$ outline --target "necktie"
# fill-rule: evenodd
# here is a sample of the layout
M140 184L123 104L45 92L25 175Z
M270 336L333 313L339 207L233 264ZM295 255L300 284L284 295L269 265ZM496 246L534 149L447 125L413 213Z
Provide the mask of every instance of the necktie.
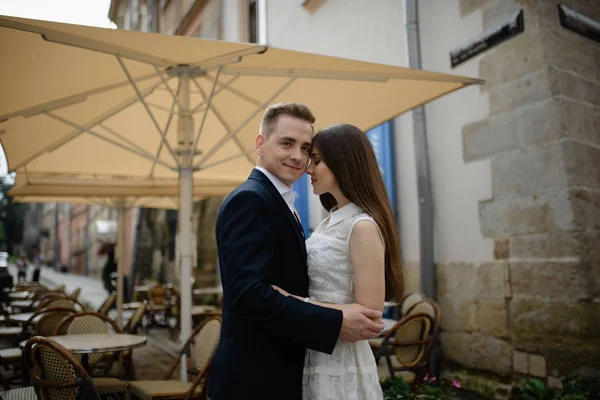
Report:
M297 213L295 207L293 213L295 217L301 232L304 238L304 231L302 226L301 221Z

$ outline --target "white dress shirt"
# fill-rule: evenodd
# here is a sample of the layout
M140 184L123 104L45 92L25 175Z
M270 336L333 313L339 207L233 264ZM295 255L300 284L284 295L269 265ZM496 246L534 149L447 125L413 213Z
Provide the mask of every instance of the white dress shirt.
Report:
M264 174L272 183L278 191L288 206L293 215L295 211L294 204L296 195L290 186L288 186L279 180L279 179L262 167L256 166L255 168Z

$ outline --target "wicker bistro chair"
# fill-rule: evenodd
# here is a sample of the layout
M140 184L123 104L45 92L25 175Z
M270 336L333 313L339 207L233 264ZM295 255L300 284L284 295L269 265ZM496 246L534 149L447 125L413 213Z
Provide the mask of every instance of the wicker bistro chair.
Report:
M69 308L54 308L50 309L46 309L35 313L23 324L23 332L19 341L26 340L34 336L51 336L58 325L65 317L74 313L75 311Z
M141 306L136 309L133 313L131 317L125 326L123 332L131 334L137 334L138 331L142 324L142 321L147 311L147 304L142 302Z
M5 370L0 372L0 386L7 391L12 386L17 385L21 385L23 381L22 362L22 351L19 347L9 348L0 350L0 365ZM8 372L11 370L13 371L8 375L3 374L4 371ZM0 396L1 399L4 396Z
M169 293L167 288L163 285L159 285L152 288L148 291L147 313L148 321L148 325L156 324L162 326L166 326L169 312Z
M49 299L43 301L38 304L36 308L36 312L47 309L58 308L69 308L76 312L82 312L86 310L82 304L76 300L71 299L67 298L55 298Z
M94 334L123 333L115 321L104 315L94 312L82 312L73 314L63 319L55 329L52 335L77 335ZM107 374L115 358L112 353L94 353L89 355L88 359L90 370L101 368L104 370L103 375Z
M415 305L425 300L426 296L421 292L412 292L405 295L402 300L395 309L396 309L392 318L397 320L404 316L408 314ZM375 355L376 355L382 345L383 339L382 337L371 339L370 338L369 343Z
M113 307L116 301L117 295L116 293L113 293L108 296L101 306L98 308L97 312L101 314L108 315L109 310Z
M432 349L436 342L442 315L437 304L433 300L425 299L411 307L409 312L384 336L382 343L376 354L376 359L380 379L395 377L396 373L400 374L410 383L421 377L428 369Z
M34 400L38 398L36 394L35 390L33 386L28 386L22 388L14 389L3 392L0 392L0 399L7 400Z
M396 324L385 336L381 346L376 356L376 363L378 367L378 374L380 379L393 378L400 374L408 383L413 383L421 372L423 371L427 361L426 355L430 340L430 334L433 323L430 316L424 313L412 313L405 316L400 320Z
M120 392L125 395L127 383L113 378L102 378L92 379L80 363L78 359L57 343L47 338L36 336L27 341L24 352L25 361L35 389L38 399L51 400L101 400L100 395L109 393L102 393L101 386L107 386L106 383L112 381L113 385L120 383L124 389Z
M62 320L53 333L53 335L76 335L106 333L122 333L116 322L102 314L91 312L84 312L70 315ZM115 360L123 361L119 352L114 353L93 353L88 355L88 371L93 371L97 369L102 369L101 376L107 376ZM124 394L127 390L127 384L123 381L116 379L108 378L103 380L96 378L96 385L99 392L103 395L119 395ZM122 361L120 362L119 377L124 374Z
M147 305L143 302L142 306L135 310L132 316L127 323L123 330L124 333L133 334L137 334L142 322L143 318L146 313L146 309ZM135 368L133 361L133 350L127 350L122 353L123 368L128 371L127 378L132 380L136 379Z
M159 398L178 399L197 399L206 397L206 385L212 359L217 347L220 338L221 322L221 317L213 317L208 319L194 331L181 350L179 355L162 381L129 381L129 387L130 393L139 399L147 400ZM183 354L186 354L188 363L188 382L170 380Z
M81 292L81 288L77 287L79 288L74 289L74 291L68 296L70 299L77 300L79 295Z
M426 295L421 292L412 292L405 295L400 305L401 316L406 315L411 312L412 308L423 301L427 299Z

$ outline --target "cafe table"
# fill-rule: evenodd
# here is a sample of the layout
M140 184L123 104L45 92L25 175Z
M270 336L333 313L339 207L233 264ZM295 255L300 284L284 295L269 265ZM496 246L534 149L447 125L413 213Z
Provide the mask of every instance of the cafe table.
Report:
M88 360L89 354L96 353L106 353L120 351L130 350L144 346L147 341L147 337L140 335L125 334L115 333L109 333L105 334L66 335L51 336L47 337L62 346L70 352L74 354L82 354L81 362L83 367L87 370L88 366ZM23 341L19 344L23 349L27 341Z
M28 321L35 313L33 312L26 312L24 313L9 314L8 316L9 320L15 322L24 323ZM40 313L33 322L37 322L42 315Z
M8 297L12 300L26 300L30 294L30 292L24 291L20 292L12 292L8 293Z

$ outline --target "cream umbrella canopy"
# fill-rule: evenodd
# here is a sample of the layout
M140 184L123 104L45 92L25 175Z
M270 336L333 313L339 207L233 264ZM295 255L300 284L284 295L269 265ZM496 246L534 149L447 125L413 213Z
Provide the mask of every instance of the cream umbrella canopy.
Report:
M339 122L351 123L365 130L440 96L481 81L474 79L285 50L270 47L137 32L105 29L0 16L0 42L3 58L0 68L0 82L4 95L0 97L0 140L7 154L9 170L22 174L34 173L59 175L79 173L179 179L180 195L179 227L181 240L180 251L182 279L190 278L192 251L191 234L192 179L235 179L247 177L255 162L253 147L262 111L270 104L286 100L307 103L318 118L317 128ZM181 287L182 314L181 335L186 338L191 332L191 287L185 283Z

